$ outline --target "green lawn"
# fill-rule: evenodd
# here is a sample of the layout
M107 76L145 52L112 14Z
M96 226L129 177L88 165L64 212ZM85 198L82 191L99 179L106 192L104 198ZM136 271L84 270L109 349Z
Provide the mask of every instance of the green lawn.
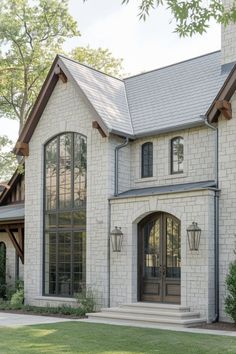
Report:
M223 336L204 335L167 331L160 330L118 326L114 326L76 322L68 322L55 324L29 326L18 328L0 328L0 354L29 354L39 353L56 354L65 353L70 354L75 353L114 354L140 354L144 353L167 354L205 354L212 353L217 354L232 353L236 353L236 338Z

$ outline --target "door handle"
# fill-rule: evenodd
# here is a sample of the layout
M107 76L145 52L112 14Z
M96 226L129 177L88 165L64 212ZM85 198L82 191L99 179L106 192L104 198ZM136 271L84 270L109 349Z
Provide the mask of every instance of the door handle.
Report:
M162 269L162 274L165 278L166 274L166 266L163 266Z

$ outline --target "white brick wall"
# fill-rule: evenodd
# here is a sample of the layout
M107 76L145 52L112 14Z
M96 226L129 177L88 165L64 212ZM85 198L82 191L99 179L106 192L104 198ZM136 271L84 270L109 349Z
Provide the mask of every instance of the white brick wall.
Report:
M236 155L235 153L236 149L235 145L236 139L236 94L233 95L232 102L233 118L228 121L221 117L219 124L219 174L221 194L220 195L220 314L222 319L225 319L224 306L224 299L226 294L225 289L225 277L228 272L229 263L234 260L236 256L234 255L233 250L236 246L235 242L236 228Z
M87 192L87 282L94 291L99 305L106 305L108 301L108 236L109 232L108 207L108 199L114 193L114 147L125 140L117 137L102 138L97 130L92 129L92 121L96 119L95 113L70 81L64 84L59 81L47 105L30 142L30 155L26 161L25 270L26 303L35 304L59 303L56 299L49 302L48 298L42 298L43 211L43 146L47 140L60 133L67 131L73 131L86 135L88 151ZM148 213L156 211L164 211L174 215L181 220L182 230L181 253L182 257L181 302L194 310L198 310L210 320L214 314L214 283L213 225L214 219L213 192L206 191L164 195L157 197L132 198L125 200L111 200L111 227L121 226L125 236L123 250L120 254L111 254L111 305L117 305L123 302L137 301L137 223ZM119 152L119 192L129 189L157 185L195 182L214 179L214 132L206 127L201 127L132 142ZM236 128L235 118L230 121L221 120L219 124L220 148L220 177L222 192L220 200L221 210L220 234L221 304L221 315L223 319L224 279L228 269L229 262L234 257L232 250L234 242L236 206L234 191L236 193L236 160L234 151ZM184 174L177 177L169 176L170 138L180 135L185 139L185 153ZM145 182L140 180L140 152L141 144L146 141L154 141L154 178ZM190 253L187 246L186 228L193 220L198 222L202 230L202 236L199 253ZM234 117L236 118L235 96L233 102Z
M92 121L96 119L94 111L90 109L77 89L69 82L65 84L59 81L55 88L32 137L29 146L30 154L26 161L25 176L26 180L25 213L25 277L26 303L37 304L42 304L43 300L38 298L42 293L42 266L43 244L43 146L47 140L62 132L69 131L77 132L87 136L87 195L87 283L94 288L99 302L103 304L107 303L107 243L108 233L107 229L108 221L108 206L107 197L112 193L110 183L108 183L108 146L107 139L102 137L96 129L92 129ZM45 305L49 302L47 298Z
M164 134L156 137L152 137L143 139L139 139L131 143L130 147L131 151L131 188L138 188L152 186L173 184L180 183L196 182L210 180L214 180L214 132L205 126L200 128L196 128L188 129L172 133ZM184 174L170 175L170 142L172 138L177 136L182 136L184 139ZM153 178L141 178L141 145L148 141L153 142Z
M236 24L234 23L230 23L229 25L225 27L222 24L221 31L221 48L222 54L221 61L222 65L225 64L230 63L236 60ZM222 2L226 8L230 8L233 4L234 0L223 0Z
M116 306L122 303L137 301L137 225L139 221L152 212L161 211L169 213L177 217L181 222L181 304L185 306L190 306L192 310L198 311L209 320L214 317L214 275L213 270L214 255L213 251L214 239L214 217L213 213L214 193L209 191L192 192L148 197L142 197L114 200L111 201L111 224L112 228L116 225L120 226L124 235L123 247L121 253L111 253L111 306ZM187 242L186 229L193 221L197 221L202 231L200 247L199 252L190 252Z

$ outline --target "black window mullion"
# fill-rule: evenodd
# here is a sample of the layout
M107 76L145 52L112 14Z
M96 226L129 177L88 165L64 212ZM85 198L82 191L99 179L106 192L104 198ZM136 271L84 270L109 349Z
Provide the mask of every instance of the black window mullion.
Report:
M142 145L142 158L141 177L143 178L152 177L153 175L153 143L149 142Z
M75 163L74 159L75 149L75 140L74 133L72 133L71 144L71 175L71 206L73 210L74 208L74 174L75 168L74 163Z
M74 233L72 230L71 235L71 275L70 273L71 281L71 288L70 290L72 296L74 292L74 251L73 253L74 247Z
M55 286L56 290L56 295L60 294L59 293L59 281L58 277L59 279L58 268L59 270L58 260L59 256L58 258L58 251L59 245L58 247L59 239L59 232L57 232L56 235L56 285L55 283L56 287Z
M74 225L73 213L79 212L80 206L77 208L74 202L75 164L75 156L82 161L82 138L84 144L83 146L86 150L86 142L85 138L79 135L78 136L74 133L65 133L70 136L70 144L71 152L70 156L71 182L71 191L70 189L71 202L68 206L63 203L60 204L60 175L61 153L61 147L60 145L63 138L62 134L56 137L48 143L54 142L56 146L56 153L55 180L56 187L54 193L56 193L55 199L56 201L56 208L52 210L51 206L47 211L45 202L44 204L44 239L43 282L44 295L67 296L73 296L75 287L74 264L74 232L82 231L80 225ZM47 294L45 294L45 250L46 252L45 235L46 232L52 232L56 234L56 253L54 261L55 263L55 287L48 290ZM63 274L65 273L67 281L70 283L70 289L64 287L62 283L63 288L60 288L59 269ZM64 252L64 246L59 244L60 239L60 235L64 235L66 233L70 235L67 235L68 249ZM52 214L56 214L56 220L52 223L48 221L46 224L46 216ZM44 200L46 193L46 174L44 171ZM75 155L75 150L76 140L79 145L77 153ZM69 216L65 213L71 213L70 224L66 222ZM47 165L47 159L45 158L45 172ZM47 151L47 145L45 147L45 157ZM63 268L59 267L60 264L65 266ZM59 253L59 246L61 251L60 256ZM83 247L82 242L80 247ZM70 264L65 264L70 261ZM86 173L86 167L84 172ZM66 215L60 215L64 213ZM65 257L60 259L59 257ZM70 268L70 274L68 273ZM49 262L50 267L50 259Z

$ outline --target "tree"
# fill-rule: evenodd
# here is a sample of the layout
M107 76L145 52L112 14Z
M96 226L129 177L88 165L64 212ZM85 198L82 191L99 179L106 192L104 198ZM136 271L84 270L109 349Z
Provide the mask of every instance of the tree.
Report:
M16 169L17 167L17 163L15 157L11 151L12 151L13 147L13 141L9 140L7 136L0 136L0 183L3 182L8 181Z
M225 281L226 286L227 290L227 295L225 299L225 311L232 319L236 324L236 260L232 262L229 267L229 271Z
M2 0L0 6L0 45L4 48L0 54L0 115L14 119L19 119L21 128L26 119L39 91L41 85L56 53L60 52L62 43L68 38L79 34L75 20L68 14L68 5L67 0L37 0L32 1L26 0Z
M236 3L232 1L232 5L227 8L223 5L221 1L213 0L206 1L204 0L194 0L190 1L186 0L181 1L177 0L138 0L138 4L139 11L138 15L140 19L146 20L150 14L151 10L160 8L162 6L168 7L176 22L176 32L181 36L191 36L198 33L201 34L208 29L210 20L213 19L217 22L226 26L231 22L236 22ZM131 2L131 0L121 0L123 5Z
M119 76L121 75L122 67L122 59L117 59L112 56L111 52L107 49L100 48L96 49L93 49L88 46L86 47L78 47L72 50L69 54L69 56L76 60L80 62L88 65L96 69L104 72L111 75L115 76Z

